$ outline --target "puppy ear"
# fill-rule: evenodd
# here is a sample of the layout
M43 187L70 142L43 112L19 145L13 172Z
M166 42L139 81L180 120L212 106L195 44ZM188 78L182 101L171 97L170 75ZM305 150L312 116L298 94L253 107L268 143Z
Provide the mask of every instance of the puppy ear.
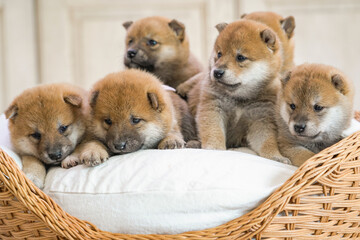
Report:
M275 50L276 37L275 33L272 30L268 29L264 29L266 30L263 30L260 34L261 39L264 41L271 50Z
M147 93L148 99L150 104L153 109L159 112L161 112L163 109L164 105L161 101L161 99L159 99L156 93L149 93L151 92Z
M127 30L133 23L133 21L127 21L123 23L124 28Z
M223 31L228 24L224 22L225 23L220 23L215 26L215 27L218 31L220 33Z
M332 83L337 90L344 95L347 93L346 85L345 85L343 77L339 74L334 74L333 76L332 74L331 81Z
M90 100L90 104L91 108L94 108L96 104L97 99L99 94L99 91L93 91L91 94Z
M243 14L242 14L240 18L242 19L243 18L248 14L245 13Z
M14 119L18 114L18 106L15 104L14 104L10 106L5 112L6 119Z
M82 104L82 97L81 97L77 95L69 94L71 95L64 96L64 98L63 98L65 102L74 106L80 108Z
M291 76L291 71L290 71L286 73L282 79L281 77L281 82L283 86L290 80Z
M170 28L174 31L178 38L181 42L185 39L185 25L182 23L174 19L168 24Z
M284 19L280 21L281 25L283 29L287 35L289 39L293 36L293 34L295 27L295 20L293 16L289 16Z

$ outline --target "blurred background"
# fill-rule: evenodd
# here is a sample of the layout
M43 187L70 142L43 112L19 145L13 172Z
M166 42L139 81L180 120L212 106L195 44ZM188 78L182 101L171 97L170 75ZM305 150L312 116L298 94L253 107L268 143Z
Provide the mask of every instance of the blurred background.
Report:
M235 21L244 13L255 11L274 11L284 16L292 15L296 18L295 41L295 63L312 62L330 64L342 70L353 80L356 90L355 109L360 110L360 0L354 0L130 0L0 0L0 112L4 111L13 98L25 89L42 83L63 82L72 82L87 88L108 73L123 69L124 40L126 32L122 25L124 21L135 20L148 16L159 15L177 19L185 24L192 52L206 65L217 31L214 27L217 23Z

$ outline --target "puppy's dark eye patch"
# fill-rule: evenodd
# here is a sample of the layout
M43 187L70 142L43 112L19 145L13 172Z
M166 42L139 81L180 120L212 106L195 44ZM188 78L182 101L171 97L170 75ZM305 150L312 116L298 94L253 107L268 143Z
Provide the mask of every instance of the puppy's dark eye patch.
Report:
M132 125L135 125L141 122L142 119L137 117L131 117L131 121L130 119Z
M35 132L31 134L30 133L30 137L35 138L33 139L40 140L41 138L41 133L37 132Z
M110 118L106 118L105 120L104 118L104 121L106 124L110 126L111 124L112 126L112 120Z
M66 125L61 125L58 129L58 130L60 134L64 134L67 130L69 126L70 125L64 126Z
M323 110L324 108L324 107L317 104L316 103L313 107L316 112L319 112Z
M217 57L220 58L222 57L222 53L220 51L217 53Z
M150 46L154 46L158 44L159 43L155 40L151 39L146 43Z
M128 44L132 44L133 43L133 39L129 39Z
M239 53L236 57L236 60L239 62L243 62L248 59L248 58L240 54Z
M294 104L289 104L290 108L293 110L297 109L296 108L296 105Z

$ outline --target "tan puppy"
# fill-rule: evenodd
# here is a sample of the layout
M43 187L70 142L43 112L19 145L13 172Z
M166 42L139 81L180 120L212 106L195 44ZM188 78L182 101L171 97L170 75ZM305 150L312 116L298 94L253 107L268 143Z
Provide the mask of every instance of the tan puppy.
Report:
M84 103L83 99L86 95L85 91L79 88L69 84L52 84L40 86L26 90L12 102L10 106L4 113L9 120L9 127L12 143L17 153L22 157L23 165L23 170L29 179L33 181L39 188L43 188L46 172L45 165L60 165L60 163L65 167L71 166L77 157L72 155L76 147L82 139L85 131L85 126L86 98Z
M196 97L188 99L190 103L198 101L196 96L200 96L200 101L196 113L196 120L203 149L223 149L247 145L261 156L286 163L290 161L281 155L278 148L276 135L275 112L276 95L280 84L278 77L282 60L280 41L275 33L267 26L251 20L240 20L229 24L218 24L217 28L220 33L216 40L211 60L211 71L201 83L200 92L191 96Z
M266 25L272 29L277 35L281 43L282 61L280 71L282 75L288 73L294 65L293 59L294 55L294 39L295 19L291 16L284 18L277 14L273 12L253 12L255 13L245 14L240 17L246 19L257 21ZM181 84L177 87L177 91L182 97L186 98L190 91L203 77L199 74Z
M112 154L121 154L133 152L142 149L156 148L165 149L183 148L185 144L179 125L176 111L169 93L164 89L160 81L154 75L138 70L132 69L110 74L95 84L93 88L90 103L92 109L90 130L96 140L88 143L89 145L81 156L82 161L87 165L95 166L108 159L107 150Z
M254 12L249 14L244 14L240 17L244 19L254 20L262 23L266 25L272 29L277 35L281 43L282 47L282 58L283 60L280 72L282 75L286 73L292 69L294 65L293 56L294 58L294 38L295 20L293 16L289 16L285 18L276 13L272 12Z
M178 85L202 70L202 66L190 51L188 38L185 32L185 26L176 20L172 20L162 17L148 17L135 22L129 21L122 25L127 29L126 44L126 52L124 58L124 63L127 68L136 68L145 70L154 74L165 84L175 88Z
M349 126L353 114L352 110L353 102L353 89L352 84L340 71L333 67L319 64L304 64L294 68L288 76L282 80L282 89L278 98L278 134L280 150L282 154L290 159L294 165L299 166L306 160L318 152L340 140L342 132Z

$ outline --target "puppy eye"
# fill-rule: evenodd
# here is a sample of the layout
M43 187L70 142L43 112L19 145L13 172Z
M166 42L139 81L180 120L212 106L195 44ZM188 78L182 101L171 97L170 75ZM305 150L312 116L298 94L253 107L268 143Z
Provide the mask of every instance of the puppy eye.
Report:
M133 117L131 119L131 124L135 125L139 123L142 119L141 118Z
M60 126L58 130L60 134L61 134L65 133L69 126L70 125L65 126L63 125L61 126Z
M222 57L222 53L220 52L218 52L217 55L218 58L221 58Z
M36 133L30 134L31 137L37 140L40 140L41 138L41 134L38 132L34 132Z
M110 126L111 124L112 126L112 120L110 118L106 118L104 121L106 124Z
M324 109L324 107L316 104L314 106L314 110L317 112L319 112Z
M244 56L240 54L236 56L236 58L238 62L242 62L248 59Z
M157 45L158 43L158 42L152 39L148 41L148 45L153 46Z
M133 39L131 39L128 41L128 45L129 44L133 43Z
M296 105L295 104L291 104L289 105L292 110L295 110L296 109Z

